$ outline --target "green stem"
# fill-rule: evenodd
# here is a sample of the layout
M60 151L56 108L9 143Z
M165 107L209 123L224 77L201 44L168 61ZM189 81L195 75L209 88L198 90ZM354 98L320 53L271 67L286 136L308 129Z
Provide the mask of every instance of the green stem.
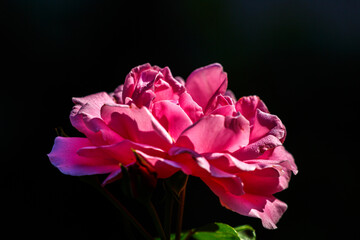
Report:
M116 207L123 215L125 217L132 223L143 236L145 239L149 240L153 240L153 238L145 229L136 219L126 208L123 204L119 201L106 189L102 187L99 187L98 190Z
M146 207L149 213L153 220L153 222L158 233L161 239L162 240L167 240L165 233L158 215L156 210L154 206L150 200L146 203Z
M188 179L188 175L187 175L184 186L181 192L180 191L179 200L178 217L178 219L176 231L176 235L175 240L180 240L181 236L182 228L183 216L185 200L186 188L187 183Z

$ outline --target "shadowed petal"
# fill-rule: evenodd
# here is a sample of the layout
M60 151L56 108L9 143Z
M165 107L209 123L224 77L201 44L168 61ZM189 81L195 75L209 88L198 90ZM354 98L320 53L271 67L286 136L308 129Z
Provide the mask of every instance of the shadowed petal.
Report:
M152 169L156 174L158 178L167 178L169 177L179 170L178 165L167 159L162 156L156 156L150 155L145 153L140 150L135 150L137 154L138 154L150 165Z
M270 195L268 196L262 196L250 194L246 193L242 195L236 195L232 193L226 185L219 182L221 180L214 181L214 178L201 178L218 197L223 206L242 215L247 216L260 218L264 227L270 229L276 229L276 224L287 209L287 205L283 202Z
M114 104L113 99L106 93L104 91L84 97L78 98L72 98L75 105L72 110L70 116L70 120L73 126L78 130L84 134L95 144L110 144L122 140L120 136L107 127L102 120L100 115L100 111L101 107L105 104Z
M113 171L119 168L118 162L110 158L104 153L100 153L100 151L97 155L89 156L82 156L77 153L81 148L89 147L93 146L91 142L86 138L80 138L74 137L68 138L62 137L58 137L55 139L55 143L52 150L48 155L49 158L52 164L59 169L62 173L76 176L98 174L108 173Z

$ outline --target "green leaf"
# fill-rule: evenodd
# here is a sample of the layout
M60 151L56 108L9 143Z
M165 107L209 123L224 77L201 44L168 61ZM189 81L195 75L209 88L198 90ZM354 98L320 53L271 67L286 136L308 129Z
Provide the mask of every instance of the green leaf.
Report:
M255 230L251 226L247 225L239 226L235 228L223 223L219 223L215 222L201 227L192 229L181 234L181 240L211 240L215 239L228 240L256 240ZM171 240L175 240L175 234L171 234ZM156 240L160 240L160 238L155 238Z
M219 239L228 240L240 240L239 236L236 230L230 226L226 224L222 223L212 223L199 228L198 228L194 230L192 234L190 231L191 237L188 239L201 240Z
M235 228L235 229L238 233L239 236L241 240L254 240L256 239L256 235L255 231L251 226L247 225L243 225Z

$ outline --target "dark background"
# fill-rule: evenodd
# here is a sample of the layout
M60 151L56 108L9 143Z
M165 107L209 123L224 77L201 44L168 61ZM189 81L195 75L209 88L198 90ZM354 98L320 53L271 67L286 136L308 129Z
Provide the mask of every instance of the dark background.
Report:
M1 233L9 233L13 236L43 236L53 239L59 237L88 239L94 237L105 239L120 238L124 228L117 212L101 195L77 178L63 175L50 164L46 155L51 149L56 134L54 128L60 126L73 137L77 134L70 124L68 116L72 107L71 96L82 96L101 91L112 91L121 84L132 67L148 62L162 67L169 66L174 76L186 77L196 68L215 62L221 63L229 76L229 87L238 97L255 94L263 99L271 112L279 116L287 128L288 134L285 146L294 156L300 173L291 179L290 188L276 195L290 206L274 231L262 228L260 220L241 216L221 207L216 197L197 179L191 177L187 197L184 228L191 228L215 221L225 222L233 226L249 223L257 230L258 239L359 239L359 182L357 177L359 162L358 92L360 45L360 2L327 0L269 1L148 1L141 3L136 1L54 0L14 1L1 1L1 71L1 127L2 179L1 183L2 215Z

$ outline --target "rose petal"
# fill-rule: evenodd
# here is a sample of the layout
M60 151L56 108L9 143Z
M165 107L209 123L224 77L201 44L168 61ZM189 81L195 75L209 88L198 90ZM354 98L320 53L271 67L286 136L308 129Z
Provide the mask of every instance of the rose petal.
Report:
M277 116L267 113L264 112L259 109L257 109L254 119L253 126L251 130L250 138L250 142L254 142L268 135L272 135L279 139L282 143L284 142L286 135L286 131L285 127Z
M237 174L242 180L244 184L244 189L246 193L258 195L267 196L283 190L282 186L280 186L280 175L278 171L274 168L265 168L265 169L250 171L242 171Z
M179 95L185 91L185 87L178 81L173 77L168 66L162 69L157 66L152 66L149 64L145 64L134 68L133 68L127 76L124 85L122 94L123 102L126 102L126 98L131 98L135 104L139 107L145 106L150 109L152 108L152 103L157 101L164 100L179 100Z
M270 195L268 196L262 196L250 194L236 195L231 193L225 184L220 184L219 179L215 182L213 178L201 178L209 187L219 198L223 206L242 215L260 218L264 227L270 229L276 229L276 224L287 208L287 205L283 202Z
M245 118L240 115L235 117L225 117L221 115L210 115L205 117L204 117L183 132L176 143L177 146L189 148L196 151L198 153L218 152L229 151L234 151L248 144L250 129L249 122Z
M111 172L102 183L101 186L103 187L108 184L113 182L121 178L122 176L122 169L120 168L116 170Z
M69 138L61 137L57 137L51 152L48 155L49 158L52 164L59 169L62 173L77 176L87 175L108 173L118 169L119 167L118 162L109 158L105 153L99 153L95 156L81 156L77 153L79 149L93 146L91 142L86 138L81 138L73 137Z
M258 96L246 96L248 97L244 97L240 98L236 104L236 110L240 112L243 115L252 123L254 121L252 121L255 115L257 109L259 109L264 112L266 113L270 113L269 112L265 104L260 99Z
M80 98L72 98L75 105L72 110L70 116L70 120L73 126L78 130L87 136L93 143L97 145L104 144L110 144L122 140L120 136L106 126L101 119L100 112L101 107L105 104L114 104L113 100L108 94L104 92L94 94Z
M152 110L152 112L155 117L160 123L170 134L173 139L176 140L182 132L184 130L192 124L192 121L179 105L169 101L159 101L154 103Z
M169 68L165 67L165 68L161 69L160 72L156 77L154 85L155 87L156 97L153 101L170 100L178 100L180 95L184 92L185 92L185 88L184 85L173 77Z
M109 105L104 105L101 110L101 115L106 124L113 130L117 133L124 138L138 143L151 145L163 149L169 149L173 141L171 137L167 132L161 125L152 115L146 107L138 108L134 105L129 106L125 105L117 105L113 106Z
M260 195L270 195L283 190L282 176L285 173L280 166L276 167L269 162L265 167L260 167L256 163L252 162L244 162L239 160L235 158L230 154L218 153L212 153L210 154L206 154L206 158L212 166L215 166L220 169L228 173L234 174L241 178L244 184L244 188L245 192Z
M128 140L123 141L112 145L94 146L84 147L79 150L78 154L82 156L96 156L100 152L105 152L114 159L115 159L120 163L126 166L135 162L136 158L133 151L135 150L139 150L145 153L153 155L162 157L167 156L165 151L150 145L141 144L133 142Z
M178 168L181 168L184 173L190 175L201 177L201 176L210 174L212 176L222 178L229 178L236 177L235 175L224 171L209 163L209 162L205 157L198 153L190 149L181 147L175 147L170 148L169 153L172 157L172 161L176 162Z
M185 85L188 92L197 103L205 110L209 102L213 97L214 95L223 94L226 92L227 84L227 74L223 70L222 65L216 63L197 69L190 74L186 81Z
M206 115L213 114L220 114L225 116L230 115L228 116L237 115L238 113L236 110L235 105L232 98L230 96L226 96L221 94L217 95L214 95L213 97L208 104L206 109L205 110L204 114ZM223 112L222 108L224 108L228 111L224 112Z
M204 115L203 113L203 109L194 101L189 93L185 92L184 93L180 95L179 102L179 104L184 111L189 117L192 121L193 123L197 121Z
M114 91L111 95L111 97L113 97L115 99L116 103L120 104L124 104L123 99L123 89L124 85L122 84L123 85L119 85Z
M256 166L252 165L253 164L248 164L234 157L230 154L226 153L207 153L209 154L205 154L206 159L210 162L210 164L224 171L232 174L236 174L240 172L241 171L252 171L256 169Z
M276 175L272 176L267 175L267 177L274 177L278 179L278 180L273 179L273 180L268 179L267 181L264 177L264 183L268 183L273 182L273 187L268 186L267 189L262 190L263 194L267 191L272 194L283 190L287 188L291 177L291 172L297 175L297 168L295 164L294 160L291 154L287 152L283 146L279 146L275 148L268 151L261 156L260 155L261 159L245 160L244 163L255 166L257 170L264 171L270 171L268 169L272 169L273 172L277 171ZM251 189L262 188L261 179L253 180L254 184ZM250 171L249 174L253 174ZM258 178L255 175L254 178Z
M269 155L265 158L271 160L283 160L282 166L283 166L290 170L295 174L299 173L298 172L297 165L296 167L295 161L292 155L282 146L279 146L270 151L267 153Z
M132 96L137 86L139 77L140 77L140 74L144 71L151 68L151 64L147 63L136 67L132 69L126 77L125 80L123 87L122 98L123 96L123 102L125 102L126 97L128 97L132 98Z
M255 142L251 143L244 147L232 153L232 155L238 159L243 160L254 159L259 157L267 151L283 144L281 142L279 139L272 135L268 135L268 136L262 138Z

